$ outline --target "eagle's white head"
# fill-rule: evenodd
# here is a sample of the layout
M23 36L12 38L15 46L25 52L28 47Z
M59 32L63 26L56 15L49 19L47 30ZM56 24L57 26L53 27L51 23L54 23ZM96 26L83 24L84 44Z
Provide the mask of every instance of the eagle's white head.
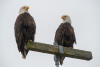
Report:
M29 6L24 6L20 8L19 13L20 14L27 12L28 12Z
M70 16L66 15L64 15L61 17L64 23L70 23L71 25L71 21Z

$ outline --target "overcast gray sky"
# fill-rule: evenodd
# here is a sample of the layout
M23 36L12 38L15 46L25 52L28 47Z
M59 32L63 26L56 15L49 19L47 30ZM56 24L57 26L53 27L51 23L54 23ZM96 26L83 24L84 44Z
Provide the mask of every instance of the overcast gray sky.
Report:
M29 12L34 18L37 26L36 31L35 41L52 44L54 39L55 32L59 25L62 21L60 17L63 15L68 14L71 18L72 22L72 26L74 27L75 32L77 41L77 45L75 45L75 48L78 49L90 51L92 51L93 55L93 59L90 61L86 61L77 59L67 58L64 61L64 65L63 63L62 67L100 67L100 56L99 52L100 46L100 9L100 0L0 0L0 67L55 67L54 61L53 59L53 55L47 54L32 51L31 50L27 56L26 60L23 60L20 53L18 52L17 47L15 40L14 33L14 26L17 15L18 17L18 12L20 7L26 5L30 6Z

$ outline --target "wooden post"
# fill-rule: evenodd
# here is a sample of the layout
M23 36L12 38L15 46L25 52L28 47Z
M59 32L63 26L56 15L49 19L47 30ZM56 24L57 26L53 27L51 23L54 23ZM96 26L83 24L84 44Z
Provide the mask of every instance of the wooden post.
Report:
M92 58L92 53L90 51L86 51L77 49L75 49L64 47L64 54L60 54L58 51L58 46L57 45L53 45L41 43L37 42L33 43L29 43L29 41L25 47L25 48L29 50L36 51L44 53L53 54L57 54L63 56L74 58L86 60L91 60Z

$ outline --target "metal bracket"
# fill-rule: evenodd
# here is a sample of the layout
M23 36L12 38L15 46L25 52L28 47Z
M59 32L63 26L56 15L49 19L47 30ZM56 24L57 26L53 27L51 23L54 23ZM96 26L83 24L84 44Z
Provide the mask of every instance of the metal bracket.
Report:
M57 42L52 43L55 45L58 45L58 51L60 54L64 54L64 47L60 45L59 46Z

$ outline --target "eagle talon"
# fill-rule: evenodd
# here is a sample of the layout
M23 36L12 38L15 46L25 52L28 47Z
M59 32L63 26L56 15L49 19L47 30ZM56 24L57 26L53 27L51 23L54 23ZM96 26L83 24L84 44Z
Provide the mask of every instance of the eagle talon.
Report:
M32 40L28 40L28 42L32 43Z

